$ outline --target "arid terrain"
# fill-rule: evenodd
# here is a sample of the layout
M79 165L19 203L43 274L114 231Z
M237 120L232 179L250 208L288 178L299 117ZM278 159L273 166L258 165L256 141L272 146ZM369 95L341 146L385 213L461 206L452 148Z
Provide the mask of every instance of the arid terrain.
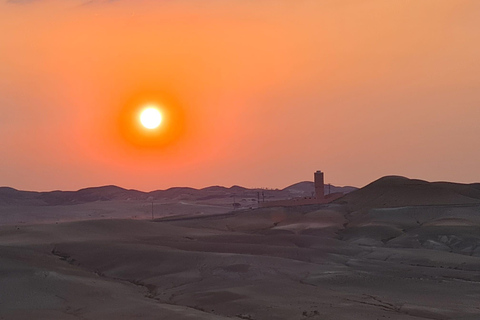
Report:
M154 218L170 216L179 216L206 215L231 212L234 202L237 209L249 209L256 208L259 202L300 197L310 197L314 191L313 182L303 181L281 189L250 189L238 186L227 188L219 186L213 186L201 189L197 189L186 187L176 187L165 190L159 190L148 192L143 192L136 190L129 190L115 186L106 186L82 189L77 191L61 191L39 192L23 191L5 187L0 187L0 225L18 225L52 223L86 220L109 219L152 219L152 210ZM327 185L325 194L339 192L348 193L358 188L352 187L339 187Z
M480 184L433 183L392 176L382 178L329 204L293 207L255 208L257 191L243 194L226 190L224 198L203 194L171 197L114 189L122 195L111 196L112 187L108 187L107 195L98 196L99 191L74 193L26 194L4 187L1 192L0 263L0 319L298 319L342 320L347 319L422 319L480 320ZM231 211L232 195L242 204L241 210ZM154 221L149 220L152 200L156 211L161 212Z

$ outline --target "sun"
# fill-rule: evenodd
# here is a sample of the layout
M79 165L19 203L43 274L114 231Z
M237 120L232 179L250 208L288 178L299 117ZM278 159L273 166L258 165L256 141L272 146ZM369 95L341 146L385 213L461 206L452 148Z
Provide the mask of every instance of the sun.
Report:
M158 107L154 106L147 106L141 111L140 116L140 121L142 125L146 128L151 130L155 129L160 126L160 125L162 121L162 115L159 110Z
M163 151L176 145L186 137L187 127L187 119L184 105L179 102L176 97L164 92L140 92L130 95L120 107L115 117L112 117L116 130L111 130L112 134L118 135L119 142L126 148L133 147L137 151L142 152L153 153Z

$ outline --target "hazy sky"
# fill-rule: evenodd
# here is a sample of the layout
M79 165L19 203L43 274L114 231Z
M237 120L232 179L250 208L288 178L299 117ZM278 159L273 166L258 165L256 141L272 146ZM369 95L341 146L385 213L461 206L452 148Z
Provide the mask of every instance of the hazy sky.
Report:
M319 169L326 172L326 181L338 185L362 186L384 175L397 174L419 179L465 182L480 181L480 1L443 0L180 0L158 1L0 0L0 185L32 190L75 189L90 186L112 184L144 190L161 189L176 186L242 185L248 187L283 187L298 181L313 179L313 172ZM142 98L147 96L178 115L173 137L166 143L145 145L127 138L118 121Z

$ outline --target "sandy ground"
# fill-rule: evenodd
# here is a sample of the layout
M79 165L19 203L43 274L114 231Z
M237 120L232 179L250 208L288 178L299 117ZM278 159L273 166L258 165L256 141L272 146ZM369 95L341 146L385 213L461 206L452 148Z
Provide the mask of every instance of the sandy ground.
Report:
M438 319L480 319L480 204L475 202L442 204L439 199L434 205L420 204L417 196L414 205L397 201L401 206L388 206L385 194L375 209L371 205L352 211L355 202L348 198L337 204L284 208L270 208L200 215L195 212L179 217L172 216L153 221L132 219L108 219L26 225L7 225L0 227L0 319L300 319Z
M314 189L313 182L304 181L282 189L249 189L237 186L227 188L219 186L215 186L199 189L184 187L176 187L165 190L159 190L148 192L124 189L116 186L108 186L87 188L76 191L61 191L41 192L23 191L5 187L0 187L0 225L22 225L36 223L53 223L86 220L109 219L152 219L152 201L154 217L175 216L208 215L228 212L233 209L233 202L239 209L249 209L258 207L258 201L282 200L297 197L310 196ZM351 187L341 187L329 186L327 192L351 192L357 188Z
M135 200L117 200L113 201L98 201L73 205L37 206L16 204L14 205L0 205L0 225L23 225L67 222L85 220L116 219L132 219L139 220L152 219L152 202ZM153 208L154 218L169 216L196 215L206 215L224 213L229 212L232 208L231 203L220 203L208 204L191 201L155 201Z
M468 207L463 213L463 219L471 222L467 225L446 219L448 211L439 218L426 218L425 227L419 227L400 214L398 220L392 218L391 212L373 211L372 216L350 228L347 212L339 204L325 207L259 209L209 217L176 218L163 221L105 220L22 226L5 226L0 228L0 319L121 319L261 319L480 319L480 252L476 246L480 232L478 222L479 207Z

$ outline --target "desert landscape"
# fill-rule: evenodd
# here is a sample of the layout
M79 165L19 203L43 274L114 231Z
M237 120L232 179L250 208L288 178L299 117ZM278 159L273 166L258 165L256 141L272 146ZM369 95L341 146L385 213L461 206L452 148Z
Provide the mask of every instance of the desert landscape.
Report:
M480 0L193 0L0 0L0 320L202 320L480 320Z
M60 211L70 212L72 221L77 211L94 211L101 205L119 213L119 217L88 220L86 215L80 215L79 221L8 224L8 209L1 210L3 224L0 228L0 319L11 319L333 319L480 319L480 185L424 181L389 175L328 204L286 207L258 208L206 212L202 214L185 212L149 220L146 208L143 216L125 216L131 208L116 200L106 200L67 205L58 204ZM49 210L55 211L55 205L43 206L47 216ZM3 207L8 202L14 202L3 195ZM40 204L30 204L37 211Z

